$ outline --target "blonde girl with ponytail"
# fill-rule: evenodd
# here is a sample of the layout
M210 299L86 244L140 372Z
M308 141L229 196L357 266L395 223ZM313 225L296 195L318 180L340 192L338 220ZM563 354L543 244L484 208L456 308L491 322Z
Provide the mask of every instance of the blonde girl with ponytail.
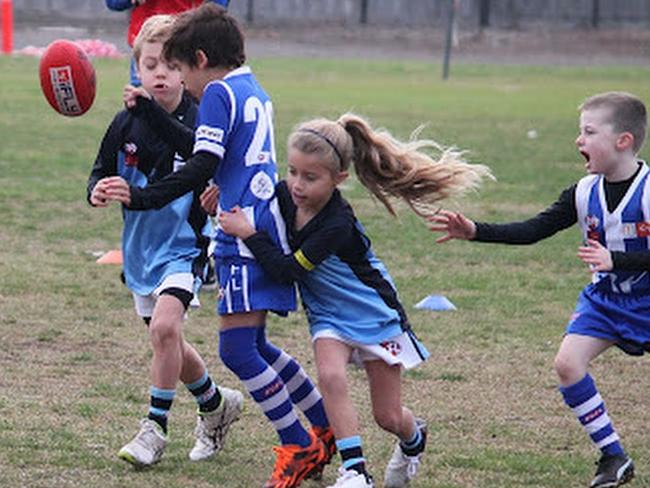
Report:
M432 217L440 200L460 195L479 186L482 179L492 175L486 166L465 163L460 151L443 148L431 140L399 141L386 131L374 130L366 120L348 112L337 120L315 119L298 125L288 138L288 176L276 186L275 198L286 225L290 253L285 254L263 231L257 231L244 210L237 207L220 213L219 221L223 231L240 238L266 271L280 282L297 282L308 318L320 388L342 462L335 488L362 488L374 486L363 455L358 418L350 395L345 366L352 360L362 363L368 378L373 416L379 426L398 438L384 475L384 487L404 487L415 476L426 444L427 423L401 404L402 368L412 368L424 361L430 354L417 338L398 298L397 291L384 265L373 253L369 240L351 208L336 187L348 177L352 165L360 182L395 216L394 200L403 201L422 218Z

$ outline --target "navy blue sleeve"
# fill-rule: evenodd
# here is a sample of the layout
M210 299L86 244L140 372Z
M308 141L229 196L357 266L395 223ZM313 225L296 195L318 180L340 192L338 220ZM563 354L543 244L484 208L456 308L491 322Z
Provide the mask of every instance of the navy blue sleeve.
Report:
M213 154L204 151L200 151L193 156L183 167L159 180L149 184L143 188L130 186L131 202L127 207L131 210L138 210L159 209L175 199L188 192L203 189L210 178L212 178L220 161L218 157Z
M476 223L476 236L473 241L513 244L532 244L550 236L577 223L577 211L575 203L576 184L563 191L557 201L533 218L524 221L501 224Z
M650 251L622 252L624 251L611 251L611 254L614 270L635 271L650 271Z
M184 159L189 159L192 154L194 143L194 129L182 123L164 109L152 99L144 97L138 97L136 101L136 105L131 111L134 115L143 119L156 132L158 136L170 146Z
M110 176L117 176L117 164L118 154L122 144L121 127L121 121L122 117L119 113L114 119L105 134L101 142L99 150L87 182L87 200L90 204L90 197L95 186L100 179Z
M290 283L294 281L299 281L329 256L336 253L339 248L347 241L349 236L352 231L352 227L344 222L334 222L318 229L307 237L296 251L291 254L285 254L270 238L265 232L258 232L244 241L264 270L280 283Z

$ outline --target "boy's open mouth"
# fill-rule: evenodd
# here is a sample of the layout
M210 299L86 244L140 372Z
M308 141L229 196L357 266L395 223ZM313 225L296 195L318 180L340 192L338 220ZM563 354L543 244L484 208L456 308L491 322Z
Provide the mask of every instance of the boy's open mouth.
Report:
M588 153L584 151L580 151L580 154L584 157L587 162L589 162L590 158L589 154Z

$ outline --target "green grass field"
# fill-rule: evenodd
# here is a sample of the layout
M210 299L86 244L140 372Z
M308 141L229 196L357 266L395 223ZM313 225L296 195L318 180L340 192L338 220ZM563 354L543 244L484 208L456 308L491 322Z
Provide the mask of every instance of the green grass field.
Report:
M243 418L232 430L225 450L211 462L192 465L186 458L193 441L194 403L181 387L170 420L171 443L163 461L151 470L135 471L117 459L115 453L136 432L138 419L146 413L150 353L144 328L136 318L129 292L120 284L118 267L95 265L96 253L119 247L121 224L119 208L93 209L85 201L85 183L104 131L121 104L121 87L127 75L127 61L95 61L99 84L94 108L80 119L57 116L40 93L36 59L0 58L0 278L0 487L260 487L272 468L275 435L252 401L247 401ZM431 442L419 477L411 486L445 488L576 487L589 485L597 454L557 393L552 361L579 292L590 276L576 256L580 235L574 228L530 248L462 243L434 244L435 237L406 209L394 220L355 183L345 191L396 282L416 330L433 355L425 365L405 375L405 402L429 421ZM635 67L564 68L454 65L451 80L442 83L438 66L424 63L323 60L265 59L251 63L274 101L280 160L284 160L286 137L294 123L315 116L335 117L345 111L355 111L405 139L419 124L426 124L423 135L469 151L469 160L490 165L498 180L464 201L448 204L479 220L508 220L529 216L544 208L583 174L583 163L573 144L577 131L577 105L590 94L610 90L629 90L650 103L650 69ZM626 447L636 461L638 475L632 486L650 486L650 454L647 447L649 360L629 358L613 350L598 359L592 370ZM214 296L203 293L203 308L186 322L186 336L203 353L216 380L236 388L238 381L218 362ZM367 456L376 480L380 481L394 440L376 427L368 414L368 397L362 372L351 370ZM288 319L270 319L269 335L314 371L304 315L297 313ZM456 312L420 312L412 306L430 293L444 294L459 307ZM338 461L326 470L323 483L305 482L304 487L326 486L335 480ZM528 139L527 131L537 130L538 138Z

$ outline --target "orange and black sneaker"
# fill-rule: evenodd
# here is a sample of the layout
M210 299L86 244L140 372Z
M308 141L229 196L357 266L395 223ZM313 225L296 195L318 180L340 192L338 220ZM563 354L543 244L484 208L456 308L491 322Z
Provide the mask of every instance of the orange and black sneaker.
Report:
M336 442L333 431L330 427L324 427L312 426L310 430L310 434L313 434L322 441L325 446L327 455L323 461L313 473L309 477L309 479L319 480L322 479L322 473L326 465L330 464L332 458L337 452Z
M298 487L303 480L311 475L319 469L328 455L328 451L323 443L314 433L310 432L311 442L309 446L304 448L297 445L288 445L275 447L273 448L276 453L276 461L273 472L270 479L264 484L264 488L293 488Z

